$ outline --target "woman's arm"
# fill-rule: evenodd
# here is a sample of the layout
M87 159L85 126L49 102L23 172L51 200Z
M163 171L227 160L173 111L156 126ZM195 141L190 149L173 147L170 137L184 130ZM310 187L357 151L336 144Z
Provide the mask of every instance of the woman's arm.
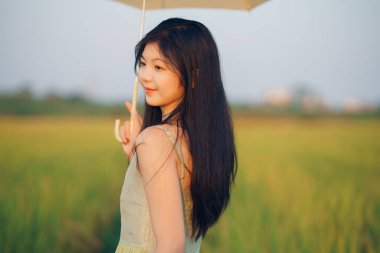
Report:
M136 147L138 167L144 180L144 187L146 194L152 225L156 240L156 253L176 253L185 252L185 232L180 180L176 164L176 152L166 134L163 130L153 127L148 127L139 136L136 142Z

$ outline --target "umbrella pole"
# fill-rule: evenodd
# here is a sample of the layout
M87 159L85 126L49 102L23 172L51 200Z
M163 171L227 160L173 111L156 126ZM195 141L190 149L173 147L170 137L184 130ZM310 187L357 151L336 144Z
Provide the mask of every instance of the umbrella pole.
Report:
M132 102L132 110L135 110L136 108L137 103L138 83L138 79L136 75L134 83L133 99ZM140 36L139 38L141 39L143 35L144 25L145 16L146 4L146 0L143 0L142 14L141 17ZM115 121L115 130L114 128L115 133L115 137L119 142L123 142L120 135L120 121L121 120L117 119ZM133 128L133 122L131 117L130 122L130 132L132 132Z
M137 103L138 85L138 79L136 75L134 83L133 99L132 102L132 110L135 110L136 108ZM141 19L140 34L140 40L142 39L144 27L145 14L146 6L146 0L144 0L143 3ZM130 123L130 132L132 132L133 128L133 121L131 118Z

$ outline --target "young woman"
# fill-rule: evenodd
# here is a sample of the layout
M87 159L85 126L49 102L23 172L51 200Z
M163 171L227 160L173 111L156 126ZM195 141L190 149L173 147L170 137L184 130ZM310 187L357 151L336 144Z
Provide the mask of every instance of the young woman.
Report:
M133 132L129 132L129 122L126 121L122 130L123 149L130 160L120 198L121 204L121 233L117 253L153 252L157 253L186 252L200 252L201 241L210 227L215 224L229 203L231 186L235 178L237 167L237 162L232 123L222 81L217 47L209 30L199 22L178 18L172 18L162 22L145 36L135 47L135 72L146 93L145 110L143 120L135 110L131 110L131 103L125 102L135 126Z

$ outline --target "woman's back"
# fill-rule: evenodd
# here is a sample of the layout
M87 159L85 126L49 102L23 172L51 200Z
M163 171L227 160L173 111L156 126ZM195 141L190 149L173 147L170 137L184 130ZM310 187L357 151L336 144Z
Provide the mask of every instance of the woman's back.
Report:
M120 198L121 230L120 241L116 253L127 252L153 252L156 246L156 240L150 216L149 207L144 188L145 181L140 172L138 157L135 153L126 173L124 182ZM175 143L176 135L172 133L177 129L167 125L158 125L147 128L141 134L153 134L154 138L165 145L170 144L172 148L174 144L174 149L176 153L176 161L180 186L182 201L182 212L185 218L184 222L186 246L186 252L200 252L200 248L202 237L195 241L190 238L192 230L191 224L192 204L190 189L191 161L188 150L184 144L185 139L180 132L177 143ZM161 152L160 148L156 148L157 152ZM138 139L135 144L140 144ZM155 180L153 176L151 180ZM144 137L149 139L149 136ZM163 189L162 194L165 194Z

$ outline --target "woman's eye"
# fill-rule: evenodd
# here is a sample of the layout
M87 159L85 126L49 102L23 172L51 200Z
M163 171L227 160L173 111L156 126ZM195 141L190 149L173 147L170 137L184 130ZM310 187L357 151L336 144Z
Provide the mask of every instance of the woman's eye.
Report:
M162 69L160 66L155 66L155 67L157 70Z
M139 66L145 65L145 63L143 62L139 62Z

